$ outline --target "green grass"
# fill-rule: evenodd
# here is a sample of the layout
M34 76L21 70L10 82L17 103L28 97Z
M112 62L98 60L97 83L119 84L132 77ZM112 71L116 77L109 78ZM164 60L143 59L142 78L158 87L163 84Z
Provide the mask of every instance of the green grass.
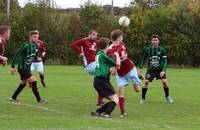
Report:
M19 78L18 74L14 76L10 75L9 67L1 67L0 76L0 130L11 130L15 129L20 130L25 130L29 129L34 130L91 130L200 130L200 71L197 69L168 69L168 79L169 81L171 94L174 100L174 104L167 104L164 99L164 95L160 81L155 81L150 84L150 88L147 94L147 99L144 105L140 105L139 102L141 94L133 93L131 86L127 87L125 96L126 104L126 108L129 115L125 118L119 118L119 110L118 106L112 114L113 118L109 120L90 117L90 111L96 109L96 93L92 85L92 77L83 71L83 67L69 66L45 66L47 88L43 88L40 83L38 83L40 92L43 97L48 99L49 103L45 105L37 104L30 88L26 87L18 98L21 101L17 104L8 101L8 99L14 91L19 81ZM116 84L113 76L112 81L116 90Z

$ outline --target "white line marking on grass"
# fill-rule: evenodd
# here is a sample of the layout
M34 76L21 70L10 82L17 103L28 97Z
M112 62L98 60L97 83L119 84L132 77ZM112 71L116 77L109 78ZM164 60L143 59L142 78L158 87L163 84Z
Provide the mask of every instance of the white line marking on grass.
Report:
M166 124L164 124L165 127L169 129L180 129Z
M47 107L40 106L36 106L28 104L26 104L18 102L11 102L8 104L14 104L15 105L28 107L41 110L54 113L58 114L67 115L74 115L71 113L67 113L55 110L47 108ZM7 103L9 102L2 100L1 99L2 102Z

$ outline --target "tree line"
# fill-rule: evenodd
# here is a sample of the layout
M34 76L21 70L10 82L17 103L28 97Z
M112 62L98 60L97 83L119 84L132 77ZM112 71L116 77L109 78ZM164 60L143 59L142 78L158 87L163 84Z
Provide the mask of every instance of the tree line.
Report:
M139 65L144 48L150 44L150 38L152 34L158 34L161 38L161 44L165 47L167 51L169 64L177 66L191 66L198 67L200 64L200 17L200 2L197 0L157 0L155 4L150 0L145 1L141 0L135 0L127 7L122 8L114 7L114 15L112 15L110 5L103 6L89 1L75 9L61 9L57 8L55 2L51 0L37 0L33 3L29 2L21 9L17 0L11 0L11 14L10 19L6 19L6 1L0 1L0 25L10 25L12 29L10 41L6 45L6 55L9 59L11 61L18 47L25 41L28 40L28 34L30 30L34 30L36 29L40 31L40 37L45 43L48 64L65 64L69 65L76 64L80 64L81 62L71 49L70 45L72 41L87 36L90 29L96 29L99 33L99 37L103 36L110 38L110 32L114 29L118 28L124 31L126 36L125 41L129 54L129 55L136 65ZM131 23L129 27L120 27L117 20L124 15L129 16Z

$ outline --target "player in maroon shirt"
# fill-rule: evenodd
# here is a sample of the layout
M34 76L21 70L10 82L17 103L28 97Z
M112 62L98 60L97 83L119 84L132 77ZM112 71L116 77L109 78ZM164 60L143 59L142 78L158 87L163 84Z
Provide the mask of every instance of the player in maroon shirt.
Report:
M9 41L10 35L10 27L8 26L0 26L0 64L6 65L7 63L7 57L4 56L5 50L5 44L8 39Z
M33 60L32 64L31 65L31 71L34 71L35 68L36 70L39 74L41 82L43 86L43 87L47 87L46 86L44 79L44 68L42 59L44 58L45 54L46 54L44 45L43 41L42 41L38 39L37 43L39 47L39 56L40 58ZM39 33L36 29L36 32L38 32L37 36L39 39Z
M113 56L114 52L115 52L119 53L121 60L121 65L120 69L117 70L116 77L118 87L119 97L119 102L120 110L121 112L120 117L123 117L127 115L125 111L124 104L125 104L124 93L124 87L127 86L128 86L128 80L130 79L132 82L133 87L136 92L139 92L140 90L140 83L141 83L137 73L136 67L135 66L131 60L128 56L127 51L125 47L125 43L123 43L123 32L120 30L114 30L115 31L112 31L111 36L113 43L110 45L110 49L108 53L111 57L115 57Z
M92 29L89 33L89 36L85 38L80 39L80 40L73 41L71 45L71 47L79 56L80 57L83 59L83 63L84 65L85 71L94 76L95 72L96 62L95 64L95 59L97 51L97 44L98 46L97 35L98 35L97 31L93 30ZM98 96L98 100L97 105L102 105L103 103L103 99L99 94Z

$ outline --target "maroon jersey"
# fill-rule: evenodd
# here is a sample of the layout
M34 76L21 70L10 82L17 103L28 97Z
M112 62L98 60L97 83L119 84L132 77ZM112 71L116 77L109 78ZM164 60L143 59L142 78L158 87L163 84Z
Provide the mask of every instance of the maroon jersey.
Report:
M119 45L113 45L113 44L111 45L109 51L108 49L108 54L112 57L114 58L114 52L120 53L119 54L119 55L122 61L121 64L120 69L117 70L117 74L120 76L124 76L134 68L134 64L133 63L128 56L127 51L124 45L124 43L120 43ZM121 57L123 56L127 57L125 58Z
M39 39L37 43L39 47L39 57L42 57L40 58L44 57L44 56L46 52L45 51L44 42L40 40ZM41 60L39 60L35 59L35 60L32 61L34 62L41 62Z
M0 36L0 55L2 55L3 56L5 52L5 48L3 40L2 40Z
M87 38L82 38L84 39L77 40L73 42L72 41L71 47L76 53L80 55L83 51L84 54L83 59L84 66L86 66L91 63L95 61L96 54L97 50L98 41L93 41Z

